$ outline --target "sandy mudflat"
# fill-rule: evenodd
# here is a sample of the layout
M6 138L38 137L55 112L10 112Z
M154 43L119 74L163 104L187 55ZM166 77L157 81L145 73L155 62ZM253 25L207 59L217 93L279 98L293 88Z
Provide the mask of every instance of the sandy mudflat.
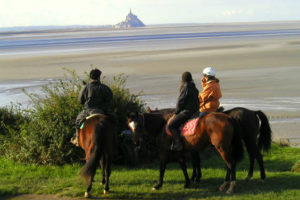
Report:
M261 109L268 114L271 119L290 118L300 118L300 34L283 35L278 34L269 36L247 37L188 38L188 39L142 41L96 45L92 48L82 46L82 50L66 49L38 49L34 48L26 50L28 52L10 52L6 55L0 55L0 84L11 81L21 81L61 77L63 73L62 67L73 69L79 74L89 71L91 64L100 68L104 74L110 76L122 73L129 75L128 86L133 92L145 91L143 97L146 101L152 98L156 103L150 106L165 107L175 104L181 73L185 71L191 71L200 91L201 70L207 66L212 66L217 70L217 74L220 79L223 93L222 103L229 107L242 106L257 110ZM95 34L110 35L117 34L121 35L158 33L199 32L269 30L300 29L300 22L286 23L256 24L211 25L203 27L199 26L173 28L159 27L142 29L126 32L103 31L79 32L73 33L72 37L95 36ZM292 138L300 137L300 126L298 122L289 122L287 123L274 123L274 133L277 137L281 135ZM54 36L48 35L43 37L45 38L58 37L60 33ZM37 37L32 34L27 37ZM68 37L67 33L62 37Z

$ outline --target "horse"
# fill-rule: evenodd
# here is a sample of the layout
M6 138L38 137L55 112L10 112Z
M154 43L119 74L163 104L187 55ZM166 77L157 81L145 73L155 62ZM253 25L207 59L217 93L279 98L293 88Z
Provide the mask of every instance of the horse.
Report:
M169 148L173 138L167 134L166 127L167 121L162 114L158 113L155 114L151 113L131 113L127 118L129 127L134 134L134 139L139 146L139 140L143 134L148 134L156 137L160 137L160 174L158 184L153 187L152 190L157 190L161 188L163 184L163 179L167 163L173 159L177 160L183 172L185 179L185 188L190 186L190 182L186 167L184 156L185 152L200 151L211 144L213 145L220 154L226 165L227 171L224 183L219 188L220 191L224 191L230 180L230 186L226 193L232 193L236 183L236 171L235 171L237 162L241 160L243 156L243 146L241 141L238 123L227 115L222 113L211 113L198 120L196 124L195 135L182 136L184 151L170 151Z
M85 158L86 162L80 173L80 174L85 180L88 186L84 196L89 198L90 192L96 171L100 163L102 170L102 181L101 183L105 185L104 190L104 194L108 193L109 189L109 180L111 172L111 164L114 150L116 135L114 124L108 119L106 115L100 114L94 114L86 118L83 128L79 132L79 144L81 148L85 151Z
M259 164L261 181L262 183L266 177L264 166L263 159L261 152L262 150L266 152L271 148L271 141L272 131L270 127L269 121L266 115L260 110L256 111L251 110L241 107L236 107L229 110L222 112L227 114L238 121L241 126L242 132L242 139L246 147L249 157L250 164L247 176L245 180L249 181L253 176L254 162L255 158ZM194 181L200 181L201 175L200 160L198 152L195 152L192 154L193 172L191 180ZM163 113L166 118L173 114L176 109L170 108L152 110L148 107L148 112L153 113Z
M241 125L242 131L243 132L242 136L242 140L244 141L249 157L250 165L248 173L246 180L249 181L253 175L254 163L255 158L259 164L261 181L262 183L266 177L264 166L263 159L261 152L262 150L268 152L271 147L272 135L272 131L270 127L269 121L267 117L261 110L255 111L240 107L237 107L223 112L223 113L227 114L238 121Z

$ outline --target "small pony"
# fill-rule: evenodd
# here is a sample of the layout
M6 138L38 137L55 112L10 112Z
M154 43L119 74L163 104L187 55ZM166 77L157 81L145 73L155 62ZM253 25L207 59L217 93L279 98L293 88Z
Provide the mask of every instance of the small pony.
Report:
M107 117L106 115L100 114L94 114L86 118L83 128L79 132L79 145L85 152L86 158L85 156L86 163L82 169L80 174L85 180L88 186L85 193L85 197L90 197L90 192L96 171L100 163L102 170L102 184L105 184L104 193L105 195L109 190L109 179L111 172L111 164L114 151L116 137L116 133L114 125Z

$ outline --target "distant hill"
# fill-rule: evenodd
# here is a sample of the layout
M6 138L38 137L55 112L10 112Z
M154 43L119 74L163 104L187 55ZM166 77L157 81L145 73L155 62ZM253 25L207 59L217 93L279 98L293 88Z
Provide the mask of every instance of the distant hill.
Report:
M129 13L126 17L125 21L123 21L115 25L114 28L124 28L139 27L143 27L146 25L139 19L138 18L138 17L131 12L131 9Z

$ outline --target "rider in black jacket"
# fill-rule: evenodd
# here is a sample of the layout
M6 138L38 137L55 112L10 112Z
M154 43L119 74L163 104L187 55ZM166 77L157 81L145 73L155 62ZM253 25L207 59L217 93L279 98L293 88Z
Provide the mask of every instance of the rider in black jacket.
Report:
M114 116L112 102L113 98L113 94L110 88L106 85L100 82L101 71L97 69L93 69L90 73L91 82L87 84L86 85L81 92L79 96L79 99L80 103L84 105L84 110L80 112L76 119L75 125L76 129L76 133L75 135L71 140L71 142L77 146L78 146L78 135L80 128L81 124L85 121L86 117L92 114L96 113L100 113L108 115L113 122L115 121L115 117Z
M199 101L198 96L199 92L195 85L190 72L184 72L182 75L182 82L180 88L180 94L178 98L174 117L168 126L169 130L172 132L173 138L173 142L171 146L171 150L176 151L181 151L183 147L181 142L180 139L180 134L179 127L190 118L193 114L199 110Z

